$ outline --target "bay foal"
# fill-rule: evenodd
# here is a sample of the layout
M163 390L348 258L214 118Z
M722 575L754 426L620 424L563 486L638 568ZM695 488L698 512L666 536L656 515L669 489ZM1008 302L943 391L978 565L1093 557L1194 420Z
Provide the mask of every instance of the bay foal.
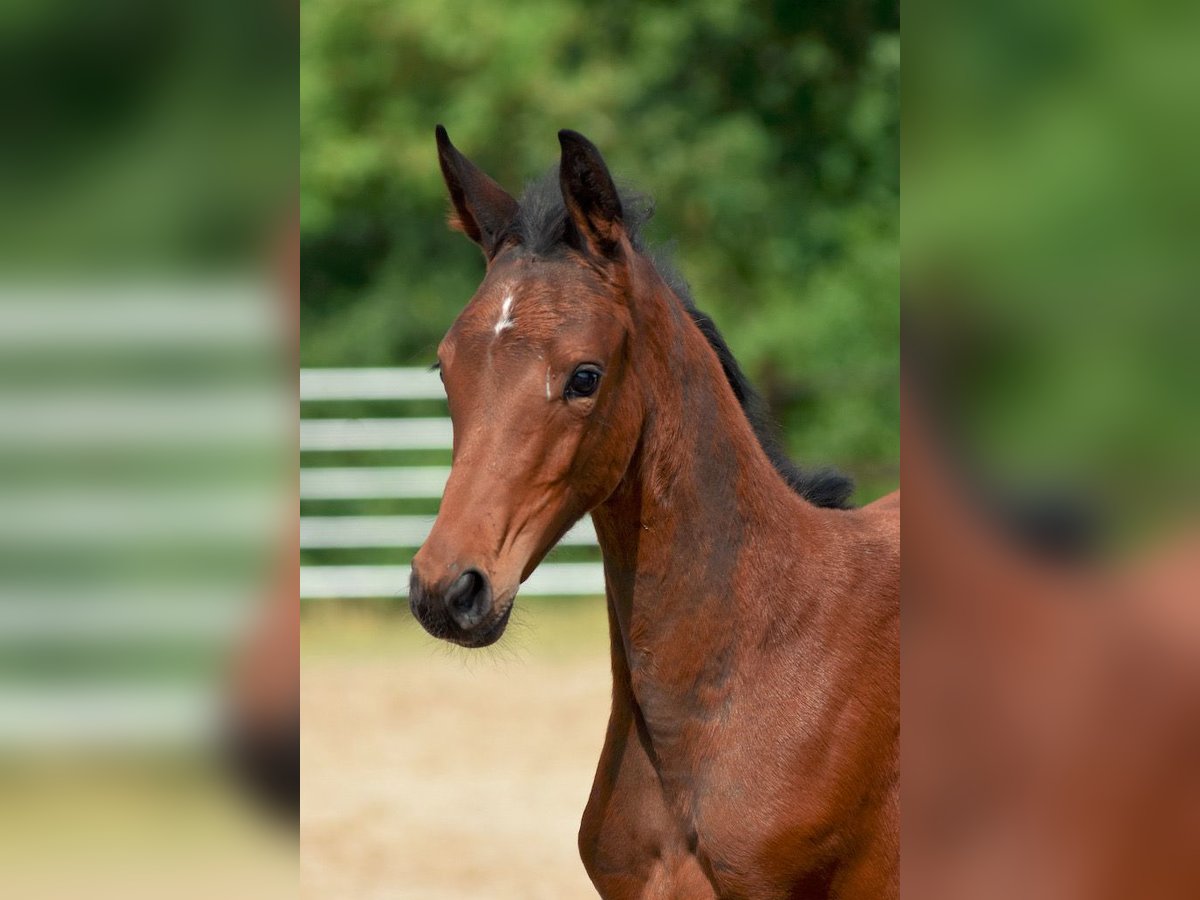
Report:
M641 249L642 208L619 195L598 150L580 134L562 131L559 179L532 185L519 203L459 153L439 126L438 153L453 205L452 224L482 246L487 262L485 280L439 346L439 361L454 427L454 464L434 529L414 560L409 602L430 633L469 647L490 644L503 634L517 589L575 520L591 512L603 554L611 640L613 707L602 754L579 834L581 857L594 885L604 898L885 898L898 896L899 495L855 511L843 509L850 484L836 475L799 473L776 451L763 426L756 430L757 402L714 325Z

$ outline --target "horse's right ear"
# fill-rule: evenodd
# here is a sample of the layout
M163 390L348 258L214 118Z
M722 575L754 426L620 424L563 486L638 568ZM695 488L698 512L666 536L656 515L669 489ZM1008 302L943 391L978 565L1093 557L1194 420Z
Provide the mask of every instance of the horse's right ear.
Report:
M464 233L482 248L486 256L490 257L493 253L500 235L513 219L518 209L517 201L455 148L451 142L444 127L439 124L435 130L440 165L453 206L450 222L451 227Z

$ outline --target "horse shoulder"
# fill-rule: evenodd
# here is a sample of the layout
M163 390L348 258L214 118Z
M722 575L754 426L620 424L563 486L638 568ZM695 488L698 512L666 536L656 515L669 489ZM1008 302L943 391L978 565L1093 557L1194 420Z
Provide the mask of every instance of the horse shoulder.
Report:
M882 533L895 540L898 546L900 538L900 529L901 507L900 493L899 489L868 504L861 509L860 513L874 524Z

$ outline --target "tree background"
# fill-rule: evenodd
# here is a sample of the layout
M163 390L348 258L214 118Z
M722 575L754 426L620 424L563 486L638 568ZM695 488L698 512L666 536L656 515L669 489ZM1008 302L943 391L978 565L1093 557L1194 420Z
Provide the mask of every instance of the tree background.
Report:
M857 477L861 502L894 488L899 480L899 12L893 2L792 3L697 0L687 3L536 0L513 5L471 0L398 3L393 0L303 0L300 74L303 366L423 365L432 361L436 344L481 280L482 261L475 246L443 226L447 203L434 148L433 125L444 122L457 146L512 192L557 162L557 129L581 130L600 147L616 177L654 195L658 210L648 235L656 243L670 242L700 307L711 313L781 423L790 452L805 465L834 464Z

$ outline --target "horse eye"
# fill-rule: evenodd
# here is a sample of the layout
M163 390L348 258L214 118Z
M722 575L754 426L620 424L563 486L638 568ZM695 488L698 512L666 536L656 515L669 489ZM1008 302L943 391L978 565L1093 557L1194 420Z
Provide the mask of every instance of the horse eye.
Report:
M595 393L599 383L601 372L593 366L580 366L571 376L566 385L565 396L568 399L575 397L588 397Z

